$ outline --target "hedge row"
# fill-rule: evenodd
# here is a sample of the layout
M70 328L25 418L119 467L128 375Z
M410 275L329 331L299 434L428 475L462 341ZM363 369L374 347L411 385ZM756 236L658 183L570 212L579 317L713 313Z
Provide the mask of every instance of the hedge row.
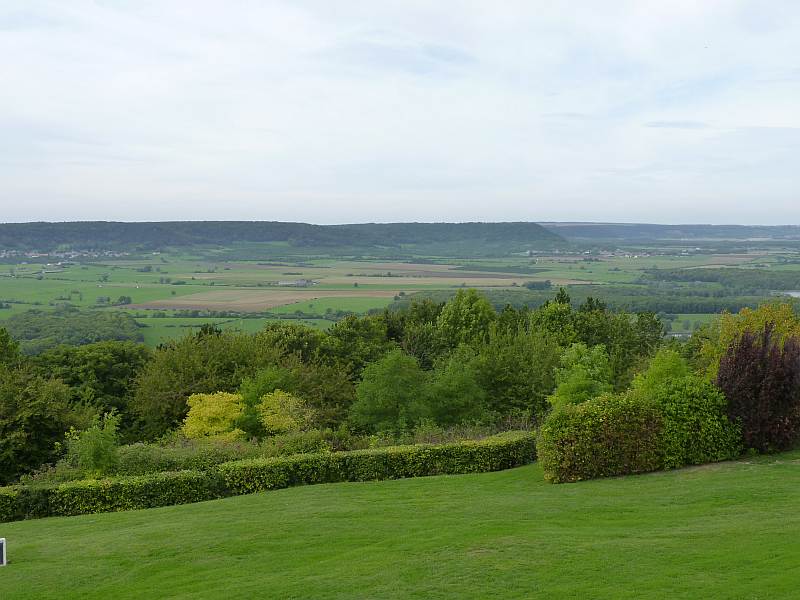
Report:
M532 433L510 432L479 441L468 441L436 446L429 445L402 446L324 454L308 454L270 459L257 459L225 463L218 468L226 487L236 494L242 494L306 484L394 479L445 474L456 474L495 471L519 466L533 461L535 457L535 438Z
M130 477L95 480L83 480L51 485L18 486L0 489L0 522L13 520L51 516L67 516L148 508L201 501L221 497L225 491L217 474L195 471L180 471Z
M228 462L208 471L184 471L97 480L84 480L52 485L17 486L0 488L0 522L49 516L64 516L136 509L188 503L297 485L332 482L377 480L434 475L492 471L515 467L532 462L535 457L535 435L529 432L508 432L478 441L468 441L438 446L425 445L392 447L332 453L304 454L284 457Z

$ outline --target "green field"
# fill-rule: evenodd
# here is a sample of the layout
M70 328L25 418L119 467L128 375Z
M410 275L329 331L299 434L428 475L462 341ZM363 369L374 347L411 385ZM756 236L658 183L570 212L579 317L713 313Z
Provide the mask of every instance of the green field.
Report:
M671 324L671 333L677 333L690 334L698 327L707 324L718 315L712 314L677 314Z
M145 344L152 347L172 339L180 338L190 333L197 332L203 324L211 323L224 330L236 330L250 333L254 333L262 329L267 323L276 321L281 319L259 318L201 318L173 317L151 318L137 318L138 322L143 325L142 331ZM329 327L334 322L321 319L294 319L290 322L321 329Z
M800 514L797 510L797 491L800 487L800 451L781 455L645 475L565 485L546 484L537 465L497 473L426 478L398 481L310 486L196 504L124 513L46 519L0 525L0 535L8 539L10 565L0 570L1 598L316 598L796 598L800 575Z

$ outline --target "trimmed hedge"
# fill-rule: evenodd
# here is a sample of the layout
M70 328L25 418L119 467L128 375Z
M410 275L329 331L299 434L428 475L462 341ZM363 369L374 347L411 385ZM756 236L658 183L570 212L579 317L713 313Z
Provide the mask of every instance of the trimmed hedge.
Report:
M50 516L67 516L148 508L195 502L222 497L224 490L217 474L192 471L178 471L140 476L95 480L81 480L49 486L16 486L0 490L0 511L0 522L18 519L35 518Z
M553 411L540 428L537 449L545 479L554 483L572 482L594 478L646 472L658 470L662 463L662 439L663 423L661 411L657 405L631 392L618 395L604 395L576 405L565 405Z
M184 471L97 480L84 480L51 485L14 486L0 489L0 522L49 516L65 516L136 509L188 503L297 485L346 481L360 481L502 470L530 463L535 459L535 435L530 432L508 432L478 441L467 441L437 446L430 445L402 446L331 453L304 454L282 457L228 462L206 471Z
M429 445L401 446L323 454L308 454L268 459L257 459L224 463L218 470L227 488L236 494L242 494L306 484L394 479L446 474L457 474L495 471L519 466L533 461L535 457L535 435L527 432L509 432L478 441L468 441L437 446Z
M0 489L0 522L5 522L15 520L21 518L17 513L17 504L18 490L13 487L4 487Z

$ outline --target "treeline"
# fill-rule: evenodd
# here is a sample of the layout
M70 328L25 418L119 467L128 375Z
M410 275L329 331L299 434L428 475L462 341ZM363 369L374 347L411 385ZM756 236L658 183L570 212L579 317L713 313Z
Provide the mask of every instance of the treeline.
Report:
M564 239L535 223L406 223L338 225L318 225L302 223L221 221L223 222L167 222L133 223L114 222L16 223L0 224L0 249L50 251L69 249L91 250L95 251L154 250L192 246L228 246L236 242L286 242L294 246L335 247L387 247L406 245L476 244L485 243L526 247L562 245Z
M717 283L734 290L750 292L759 292L777 290L800 290L800 271L792 270L751 269L733 268L699 268L695 269L651 269L646 272L648 277L654 280L663 281Z
M690 290L682 288L676 289L665 289L659 285L645 286L602 286L578 285L566 287L576 307L591 297L602 300L610 309L634 313L651 312L658 314L711 314L725 311L737 312L744 308L754 308L766 300L766 295L726 295L723 290L700 289ZM534 310L553 298L554 293L547 282L517 290L487 290L486 297L497 310L508 304L516 308L528 307ZM419 292L406 298L399 298L390 306L395 309L400 309L409 305L412 301L427 298L437 302L444 302L453 296L454 292L441 291Z

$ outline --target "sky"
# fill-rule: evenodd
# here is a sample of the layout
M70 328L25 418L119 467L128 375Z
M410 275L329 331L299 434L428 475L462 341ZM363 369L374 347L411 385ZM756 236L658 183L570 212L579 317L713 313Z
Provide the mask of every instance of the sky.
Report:
M63 220L273 220L324 223L415 221L600 221L676 223L800 224L800 3L795 0L535 1L350 1L0 0L0 221Z

